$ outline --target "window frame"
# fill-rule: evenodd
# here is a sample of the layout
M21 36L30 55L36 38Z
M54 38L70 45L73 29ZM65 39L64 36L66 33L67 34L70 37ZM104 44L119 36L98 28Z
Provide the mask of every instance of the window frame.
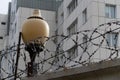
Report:
M70 15L74 10L77 6L78 4L78 0L72 0L68 6L67 5L68 14Z
M85 8L82 12L82 21L84 25L87 21L87 8Z
M64 12L62 12L60 16L61 18L62 24L64 21Z
M76 32L77 32L78 20L79 19L75 19L72 23L67 29L68 34L70 35L75 33ZM74 31L71 30L75 29L74 30Z
M105 7L105 17L108 18L116 18L117 17L116 6L117 5L110 4L106 4ZM111 13L115 12L114 13L114 14ZM113 7L113 11L112 9Z
M117 47L118 46L117 42L118 44L119 33L117 32L109 32L111 33L107 33L106 38L107 46L112 47ZM114 40L114 37L118 37L116 38ZM114 34L116 35L113 35ZM115 43L115 44L114 45L114 43Z

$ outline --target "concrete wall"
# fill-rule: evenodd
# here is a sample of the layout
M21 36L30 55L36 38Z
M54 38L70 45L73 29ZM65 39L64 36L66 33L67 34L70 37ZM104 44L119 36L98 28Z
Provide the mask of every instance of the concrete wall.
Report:
M46 80L119 80L120 76L120 70L119 72L120 68L120 64L119 63L120 59L116 59L118 60L104 61L99 63L89 64L86 66L76 68L72 69L70 69L63 71L51 73L44 74L40 76L37 76L29 78L25 77L27 78L23 78L23 80L41 80L39 79Z

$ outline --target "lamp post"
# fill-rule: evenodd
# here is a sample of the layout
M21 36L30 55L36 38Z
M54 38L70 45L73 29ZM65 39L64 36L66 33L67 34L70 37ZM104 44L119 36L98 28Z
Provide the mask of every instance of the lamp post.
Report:
M48 36L49 38L49 27L47 23L42 17L40 11L41 10L34 10L33 15L27 18L27 19L24 23L22 27L22 36L23 42L24 42L26 47L25 48L29 53L31 61L31 62L28 63L28 77L34 76L33 75L33 63L35 59L37 53L41 52L42 51L43 51L44 46L47 39Z

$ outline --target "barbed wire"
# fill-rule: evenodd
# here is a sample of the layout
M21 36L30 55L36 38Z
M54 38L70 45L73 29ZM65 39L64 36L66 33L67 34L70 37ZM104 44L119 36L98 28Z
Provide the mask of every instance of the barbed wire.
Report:
M90 64L101 62L101 61L112 60L120 57L119 54L119 50L120 50L118 41L119 37L120 27L120 21L113 21L103 24L102 24L95 28L90 30L84 30L80 31L67 35L62 35L64 34L59 35L57 34L50 37L47 37L46 45L50 46L47 46L45 46L43 51L39 53L40 52L36 52L38 53L35 60L34 69L33 67L34 72L41 75L46 73L47 72L54 72L71 68L83 66L87 66ZM19 45L15 45L10 47L5 50L0 51L1 55L0 59L1 61L1 66L0 64L1 70L1 80L8 80L12 79L15 75L14 75L16 59L17 52L17 48L15 48ZM21 79L23 77L27 76L27 72L28 68L27 68L29 60L30 61L28 52L25 49L25 45L27 45L23 43L21 44L20 45L20 52L19 65L18 69L17 78ZM31 48L35 47L39 47L39 45L35 45L34 44L38 39L34 41L32 41L34 46L31 46ZM53 42L55 44L53 48L53 46L51 46L49 44L49 42ZM85 41L84 42L83 37L85 37ZM55 40L59 38L61 39L57 40ZM36 51L38 51L37 49Z

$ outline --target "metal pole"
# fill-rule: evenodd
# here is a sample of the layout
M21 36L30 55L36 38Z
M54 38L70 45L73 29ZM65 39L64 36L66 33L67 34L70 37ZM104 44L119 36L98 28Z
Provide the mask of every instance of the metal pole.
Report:
M19 38L17 48L17 54L15 67L15 73L14 77L15 75L14 80L16 80L17 76L18 63L19 59L20 52L20 48L21 38L22 33L20 32L19 34Z
M32 49L28 49L29 51L31 62L28 62L28 68L27 66L28 70L28 74L27 72L28 77L31 77L35 75L33 70L33 66L35 59L36 55L36 51L35 53ZM33 47L32 45L31 47Z

